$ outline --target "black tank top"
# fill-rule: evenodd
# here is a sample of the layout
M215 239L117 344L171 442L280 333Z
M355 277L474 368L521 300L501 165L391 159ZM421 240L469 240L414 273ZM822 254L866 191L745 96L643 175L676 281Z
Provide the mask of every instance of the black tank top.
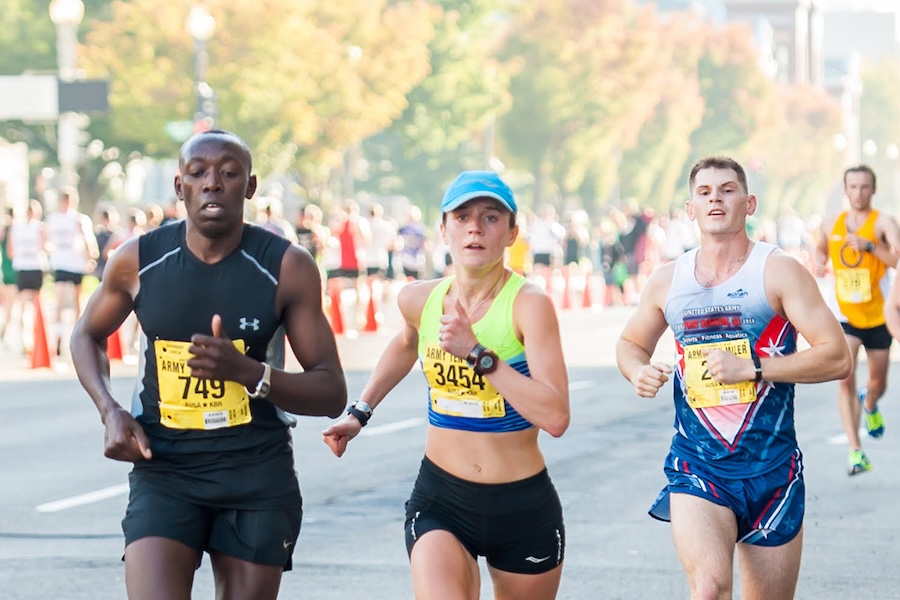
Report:
M221 315L226 335L235 340L243 340L247 355L257 360L265 360L267 347L283 320L275 309L275 299L282 258L291 243L254 225L245 224L241 244L228 256L216 264L205 264L188 250L185 240L185 221L178 221L147 233L139 239L140 289L134 301L134 309L146 338L142 359L143 372L132 403L132 412L150 438L154 459L145 463L138 463L135 467L196 466L248 465L278 455L292 455L288 425L291 419L266 400L250 399L251 421L246 424L209 430L197 429L174 429L160 424L159 385L154 341L159 340L188 342L194 333L210 334L213 314Z

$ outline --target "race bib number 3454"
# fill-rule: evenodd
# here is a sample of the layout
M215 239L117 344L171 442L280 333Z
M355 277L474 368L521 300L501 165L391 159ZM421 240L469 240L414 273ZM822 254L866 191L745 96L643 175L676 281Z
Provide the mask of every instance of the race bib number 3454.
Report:
M423 369L431 387L431 406L435 412L447 415L480 419L502 417L506 415L504 399L497 389L483 376L478 374L463 360L456 357L441 349L438 345L428 343L423 356Z
M191 342L156 340L154 344L160 395L160 421L163 426L175 429L190 429L209 430L234 426L249 423L252 419L246 390L239 382L193 378L186 363L192 356L188 351ZM234 340L235 348L244 353L244 340Z
M724 384L716 382L708 371L704 351L716 349L730 352L741 358L751 358L750 340L746 339L727 340L709 343L688 345L683 348L684 356L684 375L689 405L693 408L701 408L742 403L749 403L757 400L755 383L750 381L733 384Z

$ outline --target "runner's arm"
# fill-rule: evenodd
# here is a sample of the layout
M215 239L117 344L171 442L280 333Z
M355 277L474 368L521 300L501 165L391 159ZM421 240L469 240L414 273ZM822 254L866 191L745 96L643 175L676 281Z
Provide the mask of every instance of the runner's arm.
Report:
M651 359L657 344L668 326L663 310L674 272L674 262L658 267L650 277L642 293L637 310L627 322L616 344L616 357L619 370L626 379L633 384L638 395L651 399L666 382L672 367L662 363L654 364Z
M567 372L561 342L558 322L552 300L542 291L527 283L514 301L514 321L523 339L530 373L530 377L520 373L504 361L500 361L497 371L485 376L524 419L555 437L560 437L568 428L570 421L570 409Z
M106 353L106 341L120 326L133 309L133 300L138 290L138 240L135 238L120 249L109 261L99 286L92 295L83 313L74 327L70 341L70 348L74 366L80 382L95 404L105 427L104 453L106 457L117 460L132 462L151 458L150 445L141 427L127 410L114 399L111 386L109 362Z
M876 242L873 253L878 258L890 267L894 267L900 259L900 229L894 217L885 213L879 213L879 217L876 226L878 230L877 237L880 242L882 240L887 243Z
M815 248L815 275L818 277L823 277L827 271L829 259L829 234L825 227L825 222L816 230Z
M434 282L416 282L403 287L398 295L397 302L405 321L404 327L387 345L359 399L369 405L373 410L384 398L410 371L418 357L418 323L427 297L434 286ZM346 450L347 444L360 432L362 425L355 416L348 414L340 421L325 429L322 433L324 443L340 458Z
M773 307L790 321L808 343L810 347L786 356L777 355L777 349L772 349L773 355L762 354L760 358L763 379L769 381L799 383L815 383L845 378L853 368L850 352L841 327L831 310L827 305L815 281L797 260L777 250L768 259L765 271L766 292Z
M277 302L284 314L287 337L295 356L303 369L302 373L272 369L270 390L266 400L288 412L300 415L338 417L346 406L347 392L346 383L333 332L323 311L321 275L309 252L297 246L289 246L282 261ZM252 367L249 377L244 377L242 382L249 387L255 386L262 374L262 365L258 363Z
M900 278L895 277L890 289L888 297L885 299L884 314L886 325L894 338L900 340Z

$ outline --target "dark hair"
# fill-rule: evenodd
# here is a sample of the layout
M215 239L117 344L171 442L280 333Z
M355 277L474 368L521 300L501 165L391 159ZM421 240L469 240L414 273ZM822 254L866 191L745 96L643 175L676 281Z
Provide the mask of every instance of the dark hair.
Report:
M491 200L494 204L509 213L509 225L510 229L515 228L517 223L517 214L511 211L510 211L494 198L489 196L481 196L466 201L466 203L470 202L474 200L485 199ZM447 211L442 214L442 223L446 224Z
M742 166L736 161L728 157L720 156L710 156L700 160L691 168L689 179L689 192L693 194L693 187L697 173L702 170L707 168L726 170L732 170L736 173L739 183L742 187L745 193L749 192L748 187L746 173Z
M877 189L876 181L876 177L875 173L873 169L867 165L863 164L859 164L859 165L846 169L843 178L844 185L846 185L846 180L849 173L867 173L871 176L873 190Z
M191 145L199 139L207 137L227 138L240 148L246 162L248 174L252 172L252 157L250 149L246 142L238 135L230 131L218 129L211 129L194 134L183 143L179 152L179 162L183 165L186 152Z

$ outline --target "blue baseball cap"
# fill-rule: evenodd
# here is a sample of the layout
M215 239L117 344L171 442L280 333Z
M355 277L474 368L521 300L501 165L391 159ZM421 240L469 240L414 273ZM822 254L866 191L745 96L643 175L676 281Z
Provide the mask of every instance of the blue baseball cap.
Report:
M442 214L455 210L470 200L485 197L497 200L508 210L513 213L517 213L517 206L511 189L499 176L495 171L470 170L461 172L457 178L448 187L443 197L441 205Z

